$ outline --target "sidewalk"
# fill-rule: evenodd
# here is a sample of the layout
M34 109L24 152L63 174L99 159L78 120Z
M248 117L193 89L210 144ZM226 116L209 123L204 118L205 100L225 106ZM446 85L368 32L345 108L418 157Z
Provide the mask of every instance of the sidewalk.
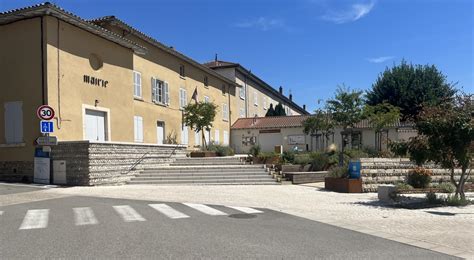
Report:
M131 185L129 186L80 187L49 189L35 192L47 197L77 196L95 196L100 197L173 202L189 202L219 205L233 205L266 208L341 227L397 241L408 244L470 259L474 258L474 205L462 208L452 207L447 207L417 210L395 209L378 206L376 193L351 194L344 194L325 191L321 189L319 185L306 185L230 186L171 186Z

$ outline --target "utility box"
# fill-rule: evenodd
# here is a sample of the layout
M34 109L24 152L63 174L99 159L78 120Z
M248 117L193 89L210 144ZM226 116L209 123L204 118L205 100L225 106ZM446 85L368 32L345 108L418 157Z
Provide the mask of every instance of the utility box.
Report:
M53 160L53 180L54 184L67 184L66 173L66 161L64 160Z

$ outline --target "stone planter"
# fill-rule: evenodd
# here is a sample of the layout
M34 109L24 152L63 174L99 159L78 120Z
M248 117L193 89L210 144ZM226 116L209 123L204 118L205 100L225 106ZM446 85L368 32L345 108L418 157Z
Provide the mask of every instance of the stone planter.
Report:
M360 179L338 178L330 177L325 177L324 182L325 180L325 189L337 192L346 193L362 193L362 180Z
M217 157L217 156L216 152L208 151L194 151L190 153L190 157Z
M252 160L254 164L268 164L266 165L278 164L280 160L279 156L275 156L275 157L264 158L260 157L252 157Z

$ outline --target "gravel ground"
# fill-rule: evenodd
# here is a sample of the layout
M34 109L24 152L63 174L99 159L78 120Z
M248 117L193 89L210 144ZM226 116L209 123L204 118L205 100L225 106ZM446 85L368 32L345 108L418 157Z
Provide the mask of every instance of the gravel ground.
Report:
M188 202L256 207L267 208L330 224L347 228L427 248L444 248L444 252L469 258L474 256L474 205L463 207L444 207L414 210L389 208L377 203L377 193L345 194L330 192L321 189L321 184L314 185L268 185L202 186L163 186L143 185L59 188L42 190L29 193L23 193L19 204L30 194L32 200L48 199L57 196L61 197L71 195L95 196L99 197L165 201L174 202ZM15 199L10 197L8 205L15 203ZM473 198L474 194L467 194Z

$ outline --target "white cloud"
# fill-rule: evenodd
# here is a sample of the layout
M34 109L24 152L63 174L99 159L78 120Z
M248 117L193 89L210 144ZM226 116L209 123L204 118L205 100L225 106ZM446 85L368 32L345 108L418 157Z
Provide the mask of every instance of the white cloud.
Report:
M380 56L382 57L368 58L367 57L367 61L368 61L372 63L383 63L383 62L396 58L393 56Z
M357 21L365 16L370 13L375 5L375 1L371 0L370 2L353 4L349 7L342 10L335 11L333 10L328 10L321 18L324 20L336 23L336 24L340 24Z
M263 17L259 17L259 18L251 20L248 20L234 24L235 27L244 28L253 28L264 31L267 31L271 29L278 28L287 28L287 27L284 21L280 19L276 19Z

